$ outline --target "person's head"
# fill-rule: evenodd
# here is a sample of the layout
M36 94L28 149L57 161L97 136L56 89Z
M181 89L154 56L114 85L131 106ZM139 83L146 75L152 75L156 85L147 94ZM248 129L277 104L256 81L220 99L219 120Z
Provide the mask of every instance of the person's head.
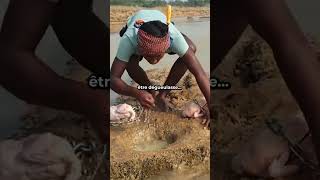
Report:
M170 45L170 37L168 31L168 25L165 24L160 21L152 21L144 23L140 26L140 27L138 31L138 50L140 54L141 55L151 64L155 64L159 62L162 58L169 47Z

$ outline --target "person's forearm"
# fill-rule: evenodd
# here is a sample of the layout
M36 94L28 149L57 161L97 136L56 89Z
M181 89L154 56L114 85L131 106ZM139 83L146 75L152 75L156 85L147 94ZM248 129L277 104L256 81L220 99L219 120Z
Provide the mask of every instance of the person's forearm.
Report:
M82 83L70 80L64 79L63 80L61 91L62 94L61 97L66 97L63 103L67 105L70 109L72 111L84 114L91 122L92 127L97 131L98 135L103 143L107 143L108 134L107 133L107 127L109 127L109 121L107 120L109 116L107 108L109 107L109 95L108 91L98 90L94 90Z
M320 105L320 64L317 62L315 54L311 49L302 31L284 0L271 0L267 1L261 0L246 0L241 3L246 7L243 12L246 13L250 23L254 29L271 47L282 75L292 94L297 101L305 116L312 133L313 141L317 151L318 161L320 160L320 130L320 113L319 109Z
M181 58L179 58L174 64L171 69L167 78L164 84L164 86L168 85L173 86L177 84L181 79L187 70L187 68L185 64L183 62ZM171 90L159 90L159 96L165 97L170 91Z
M137 83L140 85L151 85L151 83L147 75L143 69L139 66L137 66L134 73L129 73L128 71L129 76Z
M208 105L210 104L210 85L209 80L206 74L204 73L202 73L198 75L195 75L196 80L200 89L206 100Z
M184 55L185 60L184 62L187 68L193 74L202 93L206 100L208 105L210 104L210 85L209 78L202 67L194 53L189 50L188 51L186 55Z
M117 93L122 95L134 97L137 97L138 93L139 90L137 88L127 85L121 78L111 77L111 89Z
M97 124L101 124L105 121L107 101L107 95L100 91L94 91L82 83L65 79L59 76L45 65L31 52L27 52L11 51L7 48L7 52L0 50L0 69L0 82L3 87L12 93L17 97L31 104L41 105L62 110L67 110L87 116L92 121L94 121L94 126L102 140L106 135L106 129L96 125Z
M291 92L297 101L305 116L312 133L313 138L313 142L317 151L317 156L319 160L320 156L320 130L320 113L319 109L320 105L320 80L319 82L320 74L320 63L316 59L315 53L309 48L306 41L302 41L300 42L288 42L288 44L283 44L283 46L279 46L274 48L274 53L281 72ZM290 44L290 47L287 45Z
M134 67L133 66L134 70L128 71L129 76L137 83L140 85L145 86L147 86L152 85L152 84L149 79L145 71L139 66L140 65ZM147 90L150 92L151 92L151 90Z

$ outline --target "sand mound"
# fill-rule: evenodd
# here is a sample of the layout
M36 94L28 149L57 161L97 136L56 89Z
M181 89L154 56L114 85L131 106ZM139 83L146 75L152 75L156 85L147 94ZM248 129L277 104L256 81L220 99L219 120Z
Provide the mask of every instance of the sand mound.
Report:
M157 175L163 171L168 171L168 174L164 175L165 178L176 178L181 177L188 178L196 176L198 178L204 174L209 174L209 155L210 131L203 129L198 120L181 119L181 108L189 101L202 98L202 94L193 75L188 72L177 85L183 90L172 90L167 97L174 108L172 112L164 113L148 110L143 111L139 104L134 98L122 96L118 98L118 103L126 103L131 105L136 109L138 116L144 122L127 125L123 125L119 127L111 127L111 177L114 179L132 179L161 178L162 175L155 177L152 175ZM155 85L161 85L165 82L166 78L169 73L169 69L151 69L146 72L151 82ZM189 168L200 167L201 171L192 173L185 176L177 175L177 169L185 166ZM132 82L133 87L138 85L134 82ZM199 163L204 165L197 166Z
M232 87L230 90L218 90L212 92L214 103L213 112L214 110L214 123L215 141L217 151L214 156L215 160L213 171L216 180L237 179L259 179L255 178L239 177L231 172L230 159L240 149L242 145L247 143L249 137L254 136L261 128L265 128L264 120L271 116L282 119L288 115L295 114L300 110L296 102L287 88L285 83L282 78L277 67L271 50L267 44L249 28L241 39L231 51L220 66L216 70L214 74L221 79L230 82ZM303 174L301 178L300 176L288 177L287 179L309 178ZM312 47L316 49L316 41L311 41Z

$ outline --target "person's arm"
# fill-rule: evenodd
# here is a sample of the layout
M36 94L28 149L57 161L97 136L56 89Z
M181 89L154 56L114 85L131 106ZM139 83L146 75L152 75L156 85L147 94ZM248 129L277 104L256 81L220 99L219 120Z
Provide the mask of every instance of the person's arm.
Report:
M127 64L126 62L122 61L117 58L115 58L112 65L111 70L111 78L110 82L111 86L111 89L117 93L120 94L127 96L136 97L138 96L138 89L134 87L127 85L121 78L126 68Z
M306 38L290 13L290 12L284 0L271 0L267 1L261 0L246 0L241 2L247 7L244 11L248 14L248 18L250 23L253 27L268 43L271 47L282 75L291 92L297 101L305 116L312 133L313 142L317 151L318 161L320 157L320 113L319 109L320 105L320 64L317 60L316 55L309 46Z
M106 24L98 17L94 13L91 9L90 1L64 0L59 0L60 2L58 6L55 11L53 19L51 22L51 25L56 35L64 49L76 60L84 67L96 75L110 77L110 69L108 64L108 60L110 57L109 53L110 31ZM77 6L75 7L75 3Z
M143 57L136 55L132 55L128 63L127 64L126 69L129 75L132 79L134 81L140 85L147 86L152 85L152 84L149 79L145 71L141 68L139 64L140 60ZM151 89L148 89L147 91L154 95L156 94L156 91Z
M189 71L193 74L197 82L200 89L206 100L208 105L210 104L210 88L209 79L207 75L203 69L199 61L193 51L189 48L185 55L182 58L182 60L187 67Z
M132 67L132 64L137 60L133 60L136 58L133 58L135 51L134 53L134 48L129 38L130 37L124 36L120 38L120 40L116 56L112 64L111 71L111 75L110 79L111 89L117 93L120 94L127 96L136 97L138 96L138 89L128 85L124 82L121 78L124 72L128 67L128 65L130 70L130 63ZM132 74L131 71L130 74ZM129 62L132 61L134 62Z
M195 44L184 34L182 32L180 38L176 39L177 43L173 43L173 47L178 46L178 47L179 48L174 48L174 51L178 51L176 50L179 49L178 52L178 54L182 54L178 56L180 56L175 62L170 70L169 74L164 84L165 85L169 85L173 86L177 84L181 79L188 69L181 57L186 53L189 48L195 53L196 53L196 48ZM165 98L170 91L171 90L159 90L159 94L158 96L162 98ZM185 52L184 50L185 48Z
M47 28L55 8L55 4L40 0L28 1L30 0L21 0L17 1L11 0L2 25L0 36L0 82L3 87L12 93L17 97L31 104L41 105L63 110L68 110L85 115L92 120L92 124L103 142L107 142L107 136L105 123L106 115L106 108L109 102L105 93L101 91L95 91L91 89L84 84L78 82L65 79L61 77L54 72L39 59L35 54L35 49Z
M123 73L126 68L127 63L122 61L117 58L115 58L111 68L111 79L110 83L111 85L111 89L115 91L116 93L128 96L134 97L139 101L142 106L150 108L155 106L153 97L151 94L144 90L140 90L134 87L127 85L121 78L121 77Z

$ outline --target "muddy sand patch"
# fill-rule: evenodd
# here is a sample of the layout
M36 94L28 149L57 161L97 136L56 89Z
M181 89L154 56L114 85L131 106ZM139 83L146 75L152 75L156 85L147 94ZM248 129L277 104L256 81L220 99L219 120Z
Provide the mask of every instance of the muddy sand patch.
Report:
M266 118L275 117L282 120L289 115L293 115L300 111L299 107L289 91L277 67L270 47L257 35L249 28L243 35L241 39L230 52L223 62L212 74L222 79L231 83L232 88L228 90L212 92L214 98L213 107L215 118L213 122L215 132L215 143L217 151L214 157L214 166L212 170L215 180L231 180L239 179L246 180L250 179L254 180L260 178L255 178L235 175L231 170L231 159L239 150L243 146L247 144L249 139L261 130L266 127L265 122ZM298 175L284 178L277 178L284 180L309 179L308 173L303 172ZM315 41L310 42L315 43Z
M209 144L210 134L209 130L204 130L202 126L197 122L180 118L176 113L170 113L152 112L149 117L149 123L141 123L129 125L125 127L118 127L115 129L111 128L111 179L144 179L165 170L171 170L176 169L180 166L184 165L190 167L209 160Z

